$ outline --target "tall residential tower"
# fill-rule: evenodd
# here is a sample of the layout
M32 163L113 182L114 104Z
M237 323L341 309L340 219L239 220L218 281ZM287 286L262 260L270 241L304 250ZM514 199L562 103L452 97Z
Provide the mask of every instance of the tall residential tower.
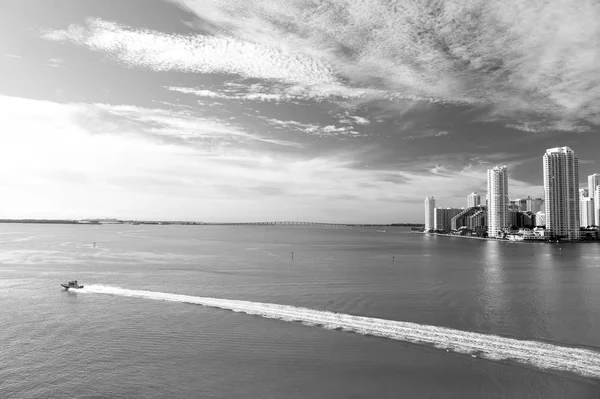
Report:
M594 206L595 224L595 225L600 227L600 185L596 186L596 187L594 195L595 195L594 202L593 201Z
M596 173L588 176L588 195L592 200L592 214L591 216L593 220L599 217L596 214L596 209L599 208L600 200L595 194L597 186L600 186L600 174ZM596 221L594 224L599 225Z
M578 159L574 151L568 147L559 147L546 150L543 159L543 168L545 199L546 227L552 237L574 240L579 238L580 217L579 202L579 178Z
M474 192L467 196L467 206L470 207L475 207L481 205L481 197L478 193Z
M508 206L509 202L508 195L508 174L506 166L497 166L488 170L488 188L487 192L488 202L488 237L502 237L502 230L508 227L509 220L508 213Z
M596 197L595 196L595 192L596 186L600 186L600 176L599 172L594 174L588 176L588 195L592 198Z
M434 218L435 212L434 214L435 206L435 200L433 196L429 197L426 197L425 200L425 228L424 226L425 231L433 230L435 228L434 223Z

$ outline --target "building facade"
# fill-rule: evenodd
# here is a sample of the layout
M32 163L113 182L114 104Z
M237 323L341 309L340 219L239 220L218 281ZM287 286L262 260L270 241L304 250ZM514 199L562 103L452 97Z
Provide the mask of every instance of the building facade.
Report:
M510 225L511 229L514 228L532 228L536 227L535 222L535 214L529 212L513 211L509 211Z
M478 193L474 192L467 196L467 207L475 207L481 205L481 197Z
M478 206L470 207L462 210L456 215L451 219L451 229L456 230L463 227L473 230L481 228L483 226L476 224L478 223L485 222L485 219L472 219L473 216L480 213L481 211L485 211L485 207L480 205Z
M596 173L588 176L588 195L592 200L592 204L593 208L592 213L592 218L596 221L596 208L598 208L598 203L600 203L600 198L596 194L596 189L600 184L600 174ZM594 223L597 225L597 222Z
M580 227L586 227L591 226L595 224L594 213L594 199L588 196L580 197Z
M595 187L597 188L595 189L593 202L594 204L594 210L595 226L600 227L600 185Z
M429 197L426 197L425 200L425 225L424 227L425 231L433 230L435 226L434 225L434 216L435 204L435 200L433 196Z
M504 229L508 227L509 222L508 207L509 203L508 194L508 174L506 166L497 166L488 170L488 190L487 194L488 202L488 237L502 237Z
M544 202L544 198L533 198L531 202L531 209L527 209L530 211L534 213L540 212L545 212Z
M452 226L451 222L453 217L460 213L464 209L456 208L435 208L435 216L434 218L435 230L448 231L452 230Z
M547 150L543 157L543 167L545 200L546 228L550 233L551 237L573 240L579 239L580 218L579 203L579 176L578 159L574 151L568 147L555 147Z
M594 174L588 176L588 190L589 194L588 195L593 198L595 197L595 191L597 186L600 186L600 176L599 172Z

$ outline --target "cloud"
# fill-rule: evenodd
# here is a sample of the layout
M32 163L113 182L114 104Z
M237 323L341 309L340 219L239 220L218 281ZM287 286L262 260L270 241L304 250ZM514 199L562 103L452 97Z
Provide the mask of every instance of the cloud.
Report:
M447 131L439 131L432 129L425 129L422 131L420 131L418 135L411 135L402 137L402 139L407 140L413 140L429 138L436 137L446 137L451 134ZM401 126L400 130L406 130L414 127L412 123L408 123L404 124L403 123L397 125Z
M591 130L589 126L582 125L580 122L562 121L526 121L518 124L507 124L506 127L527 132L537 133L546 131L577 132L585 132Z
M53 67L59 67L62 65L63 61L62 59L54 58L50 58L52 59L48 59L44 65L46 66Z
M514 122L514 126L523 126L523 131L552 130L579 131L587 124L600 124L600 71L597 66L600 55L600 8L594 0L524 2L517 0L477 0L468 2L392 1L370 0L361 1L303 0L290 1L272 0L241 1L227 0L172 0L197 14L199 18L217 27L219 34L287 51L298 48L326 65L355 87L361 86L397 94L403 98L427 99L452 103L478 104L489 108L492 113ZM531 119L552 121L532 128L520 123Z
M366 118L358 116L351 116L351 119L356 123L362 125L366 125L370 124L370 121Z
M301 98L290 93L278 92L273 92L276 90L267 90L271 92L249 90L245 86L245 90L235 92L231 89L227 89L215 91L206 89L195 89L183 87L176 87L170 86L165 89L176 92L193 95L199 97L215 99L221 99L242 101L283 102L283 101L290 102L295 99L299 99ZM252 86L256 87L255 84L248 88L252 90Z
M23 57L21 56L9 53L3 53L2 55L6 57L18 59L23 59Z
M338 81L329 67L308 55L298 52L284 52L276 48L230 37L201 35L189 36L164 34L156 31L138 30L127 28L115 23L92 18L87 20L87 26L72 25L65 30L46 31L41 37L53 41L68 41L85 46L95 51L105 52L115 59L129 66L146 68L154 71L177 70L185 72L234 74L245 77L294 83L313 84L334 84Z
M1 213L7 217L66 217L81 218L102 216L145 219L177 219L217 221L256 220L303 220L368 223L387 223L400 220L418 222L422 220L422 200L425 195L435 195L444 206L458 206L464 203L464 193L484 190L487 165L478 162L465 166L458 160L447 157L406 159L404 164L393 168L364 165L365 149L350 151L340 148L321 156L286 152L270 152L261 147L251 147L247 144L259 140L238 132L234 126L180 112L123 105L73 103L69 104L0 96L0 123L12 134L0 135L0 183L4 190ZM538 188L511 178L510 183L511 195L538 195ZM211 149L203 146L190 145L189 140L220 137L230 145ZM286 128L306 129L311 127L295 121L269 120ZM319 126L331 134L340 134L338 125Z
M76 115L76 120L92 132L103 133L115 133L119 132L141 134L149 138L157 139L162 142L176 143L188 145L193 145L206 151L213 151L234 143L259 142L282 146L301 147L300 143L266 137L248 132L240 127L226 121L201 117L189 111L176 111L160 109L155 109L126 105L93 104L82 106L82 112Z
M180 142L159 142L136 132L136 123L161 122L168 116L166 112L129 106L111 106L100 104L61 104L52 102L0 96L0 104L5 111L0 116L0 123L14 134L0 136L0 182L4 189L2 214L8 217L37 217L82 218L100 215L123 218L207 220L211 221L268 220L363 221L378 219L385 220L390 213L382 209L393 198L396 184L388 181L376 182L379 172L357 171L352 168L353 158L348 155L304 158L281 154L268 155L264 152L246 149L243 144L221 154L204 153ZM132 126L119 122L120 129L110 129L113 115L133 120ZM82 121L79 115L96 114L95 125L104 125L106 129L92 129L91 120ZM357 210L367 205L371 209L356 219ZM359 190L361 199L348 197Z
M201 34L184 36L130 28L112 22L90 17L85 26L73 25L63 30L45 30L41 37L50 41L74 43L101 52L128 67L146 68L155 71L176 71L209 74L217 73L238 75L243 78L259 79L270 82L249 85L245 94L235 96L203 89L169 88L173 90L205 97L268 101L289 101L294 100L335 101L387 99L393 101L406 99L433 102L442 102L447 100L430 96L420 97L416 94L347 84L347 79L341 79L337 72L310 49L302 51L292 46L281 46L279 42L259 42L219 34L214 36Z
M350 126L342 126L338 127L334 125L328 125L324 126L312 123L303 123L296 121L288 120L290 121L277 120L279 119L261 117L261 119L265 121L272 126L282 129L300 131L304 133L316 136L325 137L337 136L340 137L351 137L364 136L360 132L356 131Z

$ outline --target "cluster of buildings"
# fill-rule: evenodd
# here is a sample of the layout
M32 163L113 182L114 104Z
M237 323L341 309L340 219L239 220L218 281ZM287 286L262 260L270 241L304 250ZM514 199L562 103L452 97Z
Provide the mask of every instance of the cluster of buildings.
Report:
M600 226L600 173L588 176L588 188L579 189L579 161L574 151L568 147L558 147L546 150L543 159L544 198L528 198L509 199L508 171L506 166L497 166L487 171L487 197L484 204L480 195L476 192L467 195L467 208L446 208L436 207L435 197L425 197L425 231L519 240L574 240L598 238L598 226Z

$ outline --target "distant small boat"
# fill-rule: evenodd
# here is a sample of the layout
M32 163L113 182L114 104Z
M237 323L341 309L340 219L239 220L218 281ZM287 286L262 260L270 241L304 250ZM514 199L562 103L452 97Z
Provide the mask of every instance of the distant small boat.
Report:
M68 290L69 288L78 289L84 288L84 286L78 284L77 280L73 280L75 281L70 281L66 283L62 283L61 286Z

